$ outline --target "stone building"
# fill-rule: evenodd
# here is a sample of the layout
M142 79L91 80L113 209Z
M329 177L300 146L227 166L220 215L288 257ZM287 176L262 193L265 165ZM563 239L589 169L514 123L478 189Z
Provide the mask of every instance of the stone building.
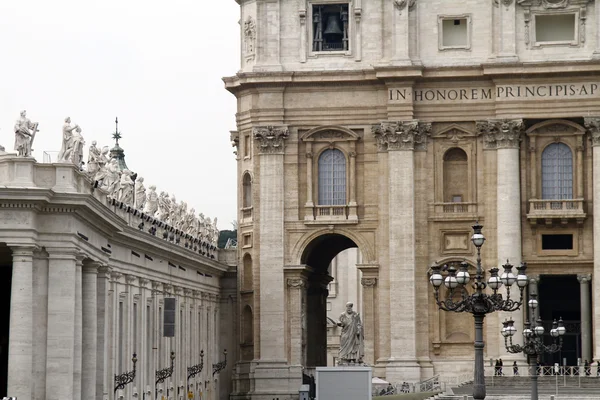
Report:
M544 359L548 363L564 356L569 364L600 357L600 219L596 220L600 150L600 7L592 0L474 0L455 2L430 0L238 0L241 12L241 71L224 79L226 88L238 98L237 129L231 135L236 148L239 186L240 354L234 377L234 399L270 399L296 395L304 372L327 362L326 308L331 260L344 249L358 247L362 255L362 311L366 340L366 361L374 367L374 374L392 382L418 381L436 374L448 376L473 372L473 321L471 316L437 311L428 277L428 266L434 261L445 263L465 260L473 267L476 262L475 248L470 242L473 222L480 221L487 240L482 249L484 269L527 261L530 289L539 291L541 317L546 323L562 315L569 328L562 354ZM510 359L499 331L505 314L489 314L485 323L486 358ZM514 312L515 325L521 330L525 311Z
M222 351L227 348L229 360L237 358L237 349L231 339L236 337L234 321L237 317L235 267L235 252L218 250L214 240L205 236L190 236L107 193L88 174L72 163L38 163L33 157L21 157L0 150L0 397L7 395L23 400L95 399L100 400L133 399L187 399L190 392L194 399L227 399L230 391L231 361L218 373L215 367L226 359ZM136 371L132 382L119 389L116 376Z

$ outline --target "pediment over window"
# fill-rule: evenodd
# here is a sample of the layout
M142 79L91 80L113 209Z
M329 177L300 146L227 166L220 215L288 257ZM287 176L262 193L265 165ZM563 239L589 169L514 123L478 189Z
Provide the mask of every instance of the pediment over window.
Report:
M325 142L348 141L356 141L360 140L360 136L356 133L348 128L337 126L323 126L314 128L306 132L301 136L301 140L307 142Z
M473 132L471 132L460 126L456 124L452 124L442 129L440 132L439 132L434 135L434 139L445 139L450 141L454 143L457 143L462 140L469 137L474 137L477 135Z
M528 136L543 135L557 136L572 135L584 135L586 131L584 127L576 123L566 120L557 119L553 120L549 120L538 123L529 128L526 132Z
M545 9L562 9L566 8L570 6L576 5L580 6L591 2L594 0L517 0L518 4L524 7L537 7Z

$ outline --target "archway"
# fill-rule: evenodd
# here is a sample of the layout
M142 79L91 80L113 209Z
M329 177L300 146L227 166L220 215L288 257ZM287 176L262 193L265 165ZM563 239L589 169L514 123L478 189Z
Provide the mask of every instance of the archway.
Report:
M301 259L302 264L308 266L310 271L307 276L305 304L306 315L304 319L306 328L306 345L304 357L306 367L310 368L328 365L327 316L327 310L329 291L329 285L333 279L331 271L331 264L335 257L345 250L358 247L354 241L346 236L335 233L327 233L313 239L304 249ZM332 316L335 320L340 315L334 312Z

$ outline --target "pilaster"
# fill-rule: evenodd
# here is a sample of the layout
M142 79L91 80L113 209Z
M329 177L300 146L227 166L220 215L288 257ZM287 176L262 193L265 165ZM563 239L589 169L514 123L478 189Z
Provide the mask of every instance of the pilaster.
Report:
M105 265L99 265L97 272L97 304L96 308L97 326L97 334L96 338L97 342L96 361L96 379L95 400L102 400L108 397L109 389L109 355L110 333L109 304L109 289L110 269Z
M581 274L577 276L580 286L580 294L581 316L581 347L582 351L581 355L583 360L592 361L592 340L591 317L591 308L590 289L589 285L591 280L591 274Z
M409 48L410 50L409 10L414 7L416 0L393 0L392 4L387 6L391 8L392 16L392 46L393 50L392 63L394 65L410 65L410 59Z
M306 365L306 339L307 310L306 297L307 279L312 270L311 268L305 265L297 266L285 266L285 273L287 292L287 331L285 336L289 338L288 348L288 352L287 356L290 364L295 365Z
M97 363L97 345L98 323L97 317L98 305L98 298L97 294L98 286L98 269L101 263L95 262L88 262L83 265L82 274L82 292L83 294L82 303L82 376L81 399L94 399L96 395Z
M82 378L82 321L83 317L82 292L82 269L84 257L80 252L76 257L75 299L75 330L74 335L75 339L74 344L74 367L73 371L74 397L73 395L74 400L81 400Z
M34 400L46 400L46 352L48 321L48 254L43 251L35 251L33 254L33 325L33 374L32 387Z
M518 60L516 53L517 34L516 25L516 2L512 0L495 0L495 5L497 8L497 28L499 32L495 37L497 41L497 60L505 62L514 62Z
M362 273L361 285L362 287L363 311L364 341L364 361L370 365L374 365L378 357L378 353L376 344L378 343L378 330L379 322L377 313L378 297L379 266L376 264L358 264L357 267Z

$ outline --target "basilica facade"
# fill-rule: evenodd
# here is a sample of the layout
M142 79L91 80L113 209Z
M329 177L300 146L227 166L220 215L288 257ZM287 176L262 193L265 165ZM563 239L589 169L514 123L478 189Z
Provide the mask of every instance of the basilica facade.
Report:
M484 226L483 269L527 262L529 282L526 292L539 294L539 316L546 325L562 316L568 328L562 352L541 361L575 364L600 358L600 227L598 194L600 190L600 6L592 0L474 0L459 2L428 0L238 0L241 12L241 71L224 79L226 88L238 98L237 130L230 133L237 157L239 197L238 265L239 356L234 373L233 398L269 400L296 396L302 380L315 367L328 364L327 334L328 310L334 256L348 248L360 249L359 288L365 340L365 361L373 366L374 374L391 382L417 382L435 375L447 377L473 373L473 316L439 311L428 280L430 263L448 264L465 261L475 270L477 252L470 240L476 220ZM492 313L485 320L485 359L524 360L507 352L500 331L507 313ZM511 314L518 330L529 317L523 308Z

